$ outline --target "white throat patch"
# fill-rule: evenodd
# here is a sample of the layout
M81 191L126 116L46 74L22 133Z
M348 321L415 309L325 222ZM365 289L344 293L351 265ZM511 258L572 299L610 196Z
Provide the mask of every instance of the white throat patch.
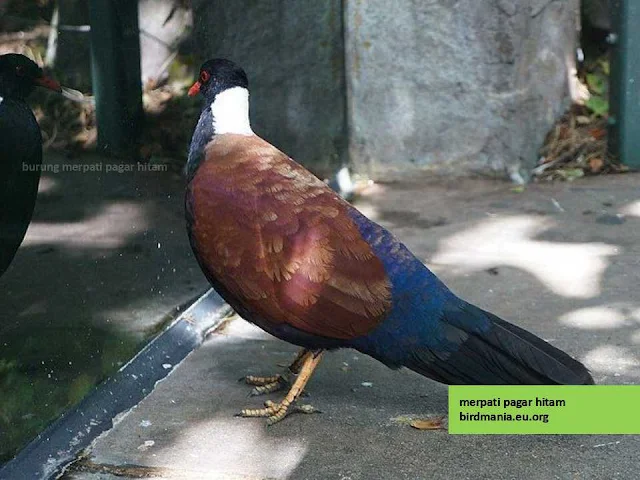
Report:
M228 133L246 135L253 135L254 133L251 128L249 118L249 94L248 90L242 87L234 87L219 93L216 97L210 108L213 116L213 125L215 134L223 134Z

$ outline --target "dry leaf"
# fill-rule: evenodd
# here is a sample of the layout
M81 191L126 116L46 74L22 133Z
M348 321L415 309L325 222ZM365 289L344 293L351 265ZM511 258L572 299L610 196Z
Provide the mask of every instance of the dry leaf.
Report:
M597 140L599 140L605 137L608 131L604 128L594 128L589 130L589 132L590 136Z
M416 419L410 422L410 426L419 430L444 430L445 428L443 422L443 418L432 418L430 419Z
M594 157L589 160L589 165L590 169L593 173L597 173L603 168L604 164L604 163L602 159L598 157Z

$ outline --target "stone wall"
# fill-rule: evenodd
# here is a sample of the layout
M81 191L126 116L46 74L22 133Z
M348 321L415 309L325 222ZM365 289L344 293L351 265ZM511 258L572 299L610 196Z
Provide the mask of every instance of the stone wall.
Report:
M582 7L585 20L593 27L604 30L611 30L611 18L612 0L582 0Z
M551 126L568 104L569 80L574 64L579 0L408 0L396 3L385 0L331 0L327 2L292 0L236 0L232 2L195 0L194 18L204 57L227 56L243 65L250 76L254 129L316 172L335 167L348 159L357 170L376 179L410 175L427 169L458 174L491 174L521 180L537 162L537 151Z
M576 31L577 1L485 0L451 0L388 2L384 0L349 1L347 5L347 75L349 90L349 119L352 135L350 142L351 156L358 169L367 171L374 178L403 173L416 168L445 170L454 173L506 173L515 179L526 176L537 160L536 153L550 127L566 106L569 68L573 65Z
M346 160L347 148L345 105L344 56L342 9L340 0L313 1L289 0L194 0L193 5L197 39L203 60L214 57L225 57L237 62L246 69L250 83L252 128L259 134L319 174L326 175Z

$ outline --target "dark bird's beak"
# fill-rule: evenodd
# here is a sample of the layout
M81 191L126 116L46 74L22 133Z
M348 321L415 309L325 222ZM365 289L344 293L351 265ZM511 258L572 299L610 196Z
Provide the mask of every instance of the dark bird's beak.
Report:
M44 76L34 79L34 83L37 85L60 93L62 91L61 86L58 82L51 78L46 76Z
M189 90L188 93L189 96L192 97L196 95L200 92L201 85L202 84L198 81L194 83Z

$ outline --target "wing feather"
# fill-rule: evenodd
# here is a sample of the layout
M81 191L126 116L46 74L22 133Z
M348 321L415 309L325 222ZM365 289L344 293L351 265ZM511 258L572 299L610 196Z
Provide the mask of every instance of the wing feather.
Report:
M203 268L227 289L244 307L262 320L274 325L286 323L305 332L337 339L346 339L366 334L380 323L391 307L391 286L382 264L364 239L349 215L350 206L315 176L260 138L234 135L220 135L207 146L205 158L189 185L188 194L191 211L191 238Z

